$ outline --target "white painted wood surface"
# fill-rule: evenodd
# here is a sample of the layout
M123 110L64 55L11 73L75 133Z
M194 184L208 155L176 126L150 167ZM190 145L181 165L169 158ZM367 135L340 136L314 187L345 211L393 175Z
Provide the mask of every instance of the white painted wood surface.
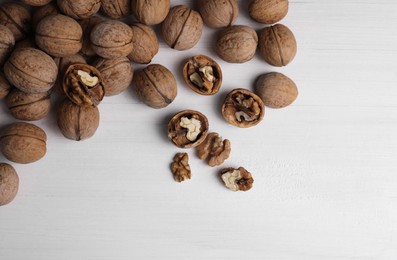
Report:
M94 138L81 142L68 141L58 131L54 112L47 118L36 123L48 133L48 153L42 161L27 165L14 165L20 175L20 192L13 203L0 209L0 260L38 259L42 260L163 259L181 260L194 259L359 260L392 260L397 259L397 50L397 2L393 0L290 0L290 13L283 21L295 34L299 45L297 58L285 68L275 68L265 64L258 56L248 63L239 65L220 62L224 75L224 83L219 94L212 97L201 96L188 89L182 81L180 73L182 63L189 56L201 53L216 57L212 49L214 30L206 28L196 49L183 52L171 50L162 42L160 52L153 61L169 67L178 78L178 95L174 103L165 109L154 110L138 102L131 89L116 97L106 98L100 106L101 124ZM208 116L211 129L232 140L232 156L223 166L243 166L252 172L255 179L254 188L247 193L234 193L223 187L216 175L219 168L210 168L196 158L194 151L189 151L193 178L184 184L175 183L168 168L173 156L179 150L166 139L166 124L171 114L186 108L199 110ZM219 109L223 96L233 88L242 87L252 89L255 78L262 73L279 70L296 81L300 94L296 102L288 108L280 110L267 109L264 121L252 129L241 129L228 125L221 116ZM249 20L246 11L247 1L240 1L241 12L237 23L250 25L257 29L263 26ZM4 102L0 102L0 128L13 121L6 108ZM192 1L172 1L173 5L184 3L192 5Z

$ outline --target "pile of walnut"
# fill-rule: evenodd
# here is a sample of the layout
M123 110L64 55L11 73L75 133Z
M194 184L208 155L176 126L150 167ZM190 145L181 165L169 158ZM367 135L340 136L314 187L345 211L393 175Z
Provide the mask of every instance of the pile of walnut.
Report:
M265 27L257 33L252 28L242 25L233 25L239 14L237 0L198 0L198 12L185 5L171 6L170 0L19 0L0 5L0 99L4 99L12 116L19 120L34 121L44 118L51 109L50 94L55 93L63 99L57 108L57 122L60 132L67 138L79 141L93 136L99 125L100 117L98 106L104 97L120 94L134 82L136 94L143 103L154 108L165 108L177 97L177 83L172 71L159 64L151 64L134 74L132 63L148 64L160 49L153 25L160 25L163 39L171 48L182 51L194 47L200 39L204 23L209 27L221 29L216 40L216 53L223 60L233 63L240 63L250 61L257 50L266 62L275 66L285 66L294 59L297 47L294 35L286 26L278 24ZM259 76L255 90L256 94L247 89L235 89L226 96L221 112L227 122L238 127L250 127L259 123L264 117L264 107L281 108L290 105L299 94L293 81L280 73L269 73ZM168 126L168 135L174 144L182 148L196 147L199 158L207 161L210 166L220 166L229 156L231 149L230 141L222 138L215 132L208 133L208 119L198 111L186 110L174 115ZM0 133L0 150L8 160L17 163L32 163L42 158L46 153L46 133L34 124L23 122L15 122L4 127ZM222 71L215 59L198 54L187 61L182 72L187 85L195 92L204 95L215 95L222 85ZM275 24L288 13L288 0L251 0L248 13L255 21L266 24ZM9 203L17 194L19 180L13 167L8 164L0 164L0 206ZM249 172L241 167L237 169L227 168L221 171L221 178L231 190L249 190L254 180ZM191 178L187 154L180 153L175 156L172 169L178 182ZM137 23L127 24L118 19L133 15Z

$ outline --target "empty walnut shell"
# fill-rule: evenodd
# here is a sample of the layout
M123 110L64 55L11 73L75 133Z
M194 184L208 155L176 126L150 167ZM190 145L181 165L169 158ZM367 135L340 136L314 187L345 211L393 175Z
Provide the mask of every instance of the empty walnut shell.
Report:
M0 206L2 206L10 203L16 196L18 191L19 185L19 178L16 171L15 171L14 167L6 163L0 163Z
M232 91L227 95L222 107L222 114L226 121L231 124L238 127L244 128L251 127L256 125L263 120L264 116L264 105L261 99L255 94L249 90L240 88Z
M85 19L93 15L99 11L101 5L101 1L99 0L57 0L57 3L60 10L65 14L70 17L77 20L81 19Z
M131 0L101 0L101 9L102 13L109 17L113 19L119 19L121 18L129 15L131 11Z
M166 18L162 24L162 28L161 29L163 38L167 45L174 49L179 50L186 50L191 48L195 46L201 37L203 24L202 19L199 13L193 10L186 6L182 5L179 5L172 8L169 12Z
M11 53L14 47L15 43L15 39L13 34L6 26L2 25L0 25L0 66L4 64L6 60Z
M246 62L250 60L254 57L257 47L258 41L258 37L255 31L251 28L247 26L241 25L233 25L219 32L216 43L216 47L215 50L219 57L224 60L230 63L242 63Z
M131 26L133 34L133 47L132 52L127 56L131 61L142 64L146 64L150 63L153 57L158 53L159 49L159 45L156 34L153 29L149 26L141 24L135 24Z
M204 22L208 26L213 28L217 28L226 27L232 25L238 17L239 9L238 5L237 0L227 0L229 1L221 0L202 0L198 2L198 8Z
M26 37L26 36L31 30L31 16L29 10L24 6L18 3L14 3L15 1L7 3L0 5L0 25L4 25L10 29L13 34L16 41L20 40Z
M40 128L32 124L28 123L18 122L20 123L13 123L6 126L0 133L0 149L4 156L9 160L18 163L25 164L34 162L42 158L46 153L46 143L47 137L44 131Z
M298 95L298 90L295 84L291 79L284 75L280 73L276 72L272 72L260 76L257 81L255 91L259 97L263 100L265 106L273 108L283 108L289 105L295 101Z
M168 137L177 147L182 148L191 148L196 147L202 143L206 138L208 133L209 125L207 117L201 113L197 111L191 110L183 110L172 117L168 124Z
M259 36L259 42L258 46L260 55L262 56L265 61L271 65L280 67L285 66L291 62L294 58L296 54L297 50L297 45L296 40L293 33L285 26L281 24L276 24L276 25L262 29L258 34Z
M183 76L185 81L190 88L197 93L204 95L212 95L216 94L219 90L221 86L222 82L222 72L220 67L216 61L209 57L204 55L198 55L190 58L185 64L183 70Z
M10 84L6 78L3 72L0 69L0 100L1 100L7 96L11 89L11 85Z
M251 18L260 23L269 24L273 24L283 19L287 15L289 2L288 0L252 0L249 5L249 14Z
M132 12L139 22L148 25L154 25L159 24L164 21L170 9L170 0L132 0L131 3Z
M103 20L104 19L99 16L91 16L91 17L84 19L78 21L83 31L83 42L82 47L80 51L83 55L88 56L92 56L96 55L95 51L93 50L91 41L90 37L92 29L97 25L103 21Z
M83 106L97 106L102 100L105 94L105 88L103 84L103 79L100 72L94 67L87 64L74 64L69 67L65 73L63 80L63 90L67 97L73 102L78 105Z

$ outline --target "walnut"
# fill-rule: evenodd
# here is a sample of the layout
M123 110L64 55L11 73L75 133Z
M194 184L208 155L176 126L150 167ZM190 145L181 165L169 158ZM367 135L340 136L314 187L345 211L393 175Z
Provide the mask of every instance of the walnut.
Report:
M0 206L1 206L5 205L11 202L16 196L18 191L19 183L19 178L16 171L15 171L14 167L6 163L0 163Z
M212 167L220 165L229 157L231 150L231 144L228 139L222 140L218 133L213 132L209 133L203 143L200 144L197 148L198 157L202 160L208 159L208 165Z
M150 63L153 57L158 53L159 49L159 45L157 37L155 31L149 26L142 24L132 24L131 27L133 34L133 47L132 52L127 56L131 61L142 64L146 64Z
M281 20L287 15L289 2L288 0L252 0L249 4L249 16L256 21L260 23L269 24L273 24Z
M253 183L254 181L252 176L250 172L248 172L245 168L241 167L237 168L239 169L231 168L227 168L220 171L221 178L225 184L226 187L233 191L246 191L252 188Z
M239 9L238 5L237 0L230 0L226 1L222 0L199 0L198 3L198 8L201 15L205 24L210 27L214 28L218 28L225 27L232 25L238 17Z
M0 69L0 100L1 100L6 97L11 90L11 88L12 88L10 84L6 78L3 72Z
M17 1L14 1L0 5L0 25L4 25L10 29L13 34L16 41L18 41L26 37L30 33L31 29L31 15L29 9L25 6L18 3L14 3Z
M3 65L8 57L11 53L13 49L15 44L15 40L14 36L12 32L9 28L5 26L0 24L0 65Z
M171 165L171 170L174 175L175 181L180 182L190 179L191 179L191 170L188 162L189 158L187 153L177 153L175 156Z
M132 12L139 22L148 25L153 25L160 24L166 17L170 9L170 0L131 0L131 6Z
M99 11L101 5L101 1L99 0L57 0L57 3L59 8L63 13L72 18L77 20L81 19L85 19L93 15Z

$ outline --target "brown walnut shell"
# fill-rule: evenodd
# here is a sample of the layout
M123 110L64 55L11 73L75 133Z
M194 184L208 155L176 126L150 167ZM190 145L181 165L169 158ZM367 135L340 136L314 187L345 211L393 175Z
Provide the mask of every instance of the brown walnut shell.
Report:
M60 10L65 14L70 17L77 20L81 19L85 19L93 15L99 11L101 5L101 1L99 0L57 0L57 3Z
M47 4L38 8L33 12L32 21L33 26L34 30L36 30L38 23L43 19L48 16L52 15L56 15L60 13L60 12L56 4L57 3L51 2Z
M26 37L26 36L31 30L31 16L29 10L24 6L18 3L9 2L11 3L5 3L0 6L0 25L4 25L10 29L13 34L16 41L20 40Z
M289 105L295 101L298 95L298 90L296 85L291 79L284 75L280 73L276 72L272 72L260 76L257 81L255 91L259 97L263 100L265 106L273 108L283 108Z
M2 25L0 25L0 66L3 65L8 58L12 51L14 47L15 43L15 39L13 34L6 26Z
M131 11L131 0L101 0L101 9L102 13L109 17L113 19L119 19L121 18L129 15Z
M191 89L197 93L204 95L212 95L216 94L219 90L221 86L222 82L222 71L220 67L216 61L209 57L204 55L198 55L190 58L185 64L183 70L183 77L186 83ZM210 67L212 72L209 76L206 72L207 67ZM194 82L195 77L199 78Z
M198 8L204 22L208 26L213 28L217 28L226 27L232 25L238 17L239 9L238 5L237 0L199 0L198 3Z
M152 64L141 70L137 72L134 77L135 90L139 99L144 103L149 106L153 108L163 108L169 105L174 100L177 95L177 85L176 80L171 71L170 71L165 67L159 64Z
M170 9L170 0L132 0L131 3L132 12L139 22L148 25L154 25L159 24L164 21Z
M43 6L51 2L53 0L20 0L24 3L31 6Z
M276 24L276 25L262 29L258 34L259 36L259 42L258 46L260 55L262 56L265 61L271 65L280 67L285 66L291 62L294 58L296 54L297 50L297 45L295 37L293 33L285 26L281 24Z
M6 97L9 93L11 89L12 88L10 84L6 78L3 72L0 69L0 100L1 100Z
M28 37L24 39L17 42L16 43L14 47L14 50L24 48L30 48L39 49L37 45L36 44L35 39L32 37Z
M25 164L34 162L42 158L46 153L46 143L47 137L44 131L40 128L32 124L28 123L18 122L20 123L13 123L6 126L0 133L0 149L6 159L18 163Z
M83 55L88 56L92 56L96 55L95 51L93 50L90 37L92 29L97 25L103 21L103 20L104 19L99 16L92 16L86 19L79 20L79 23L82 28L83 32L83 42L82 47L80 51Z
M54 61L57 65L58 69L58 75L56 83L54 87L55 90L64 95L62 84L63 84L63 79L66 72L69 67L70 66L74 64L85 64L87 63L83 56L79 54L69 56L65 57L56 57L55 56Z
M201 17L199 13L193 10L186 6L182 5L179 5L172 8L169 12L165 20L163 21L161 29L163 38L167 45L174 49L179 50L186 50L191 48L195 46L200 39L202 32L203 22Z
M8 204L12 201L13 201L17 194L19 186L19 178L16 171L15 170L12 166L6 163L0 163L0 206L2 206Z
M57 123L59 128L61 132L65 137L69 139L78 141L86 139L92 137L95 133L99 125L100 117L99 111L97 107L79 106L67 99L65 99L59 106L57 114Z
M258 37L255 31L250 27L242 25L233 25L219 32L216 43L216 47L215 50L219 57L225 61L231 63L242 63L246 62L250 60L254 57L257 47L258 41Z
M222 107L222 114L226 121L231 124L238 127L242 128L246 128L251 127L256 125L263 120L264 116L264 105L261 99L255 94L249 90L240 88L231 91L226 97Z
M10 57L4 65L4 73L10 83L22 91L28 93L40 93L47 92L54 84L56 80L58 71L56 64L51 57L42 51L32 48L23 48L14 50Z
M287 0L252 0L249 5L249 14L251 18L260 23L269 24L273 24L283 19L287 15L288 11L289 1Z
M206 138L208 133L209 125L207 117L201 113L197 111L193 110L183 110L172 117L168 124L168 137L177 147L182 148L191 148L196 147L202 143ZM194 120L200 123L200 129L197 129L197 136L191 140L189 140L189 134L190 130L182 126L182 122L183 118L190 120Z
M156 34L153 29L149 26L142 24L135 24L130 26L133 32L133 47L132 52L127 56L131 61L142 64L146 64L150 63L153 57L158 53L159 49L159 45Z

